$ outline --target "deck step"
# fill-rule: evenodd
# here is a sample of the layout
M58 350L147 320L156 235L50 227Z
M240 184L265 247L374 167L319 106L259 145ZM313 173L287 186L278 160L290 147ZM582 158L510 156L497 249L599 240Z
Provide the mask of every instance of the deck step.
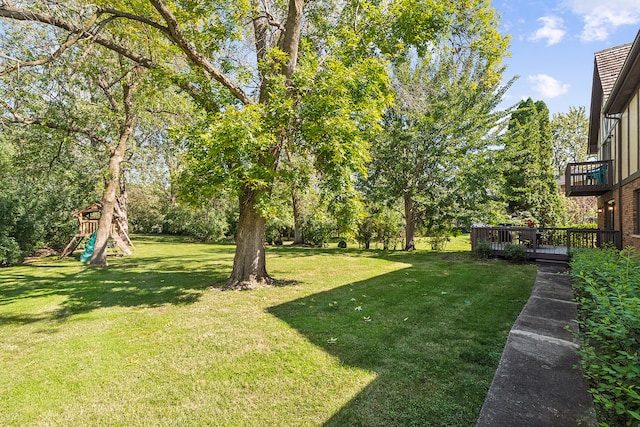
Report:
M538 258L535 260L537 264L541 265L556 266L568 267L569 265L569 260L549 259L542 258Z

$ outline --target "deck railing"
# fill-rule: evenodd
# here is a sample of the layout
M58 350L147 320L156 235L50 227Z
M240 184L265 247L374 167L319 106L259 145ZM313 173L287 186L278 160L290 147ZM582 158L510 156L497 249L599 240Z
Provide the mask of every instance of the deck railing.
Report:
M99 219L81 219L79 222L79 226L78 235L81 236L91 236L97 230Z
M471 231L471 237L472 251L476 248L479 241L484 240L490 242L492 250L496 253L503 251L507 243L524 245L532 258L536 258L542 254L564 253L565 255L569 253L571 249L582 248L602 248L609 245L621 249L622 245L620 231L610 230L564 228L541 228L498 226L487 226L485 227L473 227Z
M611 160L574 163L567 164L565 175L566 196L584 196L601 195L613 189L613 165Z

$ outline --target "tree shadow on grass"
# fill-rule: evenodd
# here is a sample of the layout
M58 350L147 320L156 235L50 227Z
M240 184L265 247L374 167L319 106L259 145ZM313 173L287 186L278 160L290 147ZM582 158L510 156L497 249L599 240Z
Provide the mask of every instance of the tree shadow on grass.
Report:
M71 316L101 308L114 307L153 307L169 304L190 304L196 302L204 292L214 284L223 282L228 274L228 265L211 263L199 268L191 268L183 266L184 260L179 257L138 257L130 260L119 260L120 264L105 268L76 267L67 262L65 267L73 272L67 273L54 262L50 262L16 268L14 273L2 272L7 283L0 285L0 306L10 304L21 300L51 297L64 297L55 310L30 314L0 314L0 322L24 324L45 320L63 320Z
M286 245L281 246L268 246L267 250L270 257L275 257L292 258L324 255L369 256L381 256L395 251L390 251L375 249L364 249L355 247L349 248L323 247L297 246Z
M313 343L345 364L375 372L377 378L327 421L325 426L386 426L429 425L468 426L475 422L495 370L510 327L525 301L516 297L523 291L490 290L488 294L473 291L485 285L486 277L475 283L468 283L472 272L459 273L449 259L438 263L415 265L364 281L347 285L272 307L269 312L288 323ZM490 305L491 311L481 305L480 300Z

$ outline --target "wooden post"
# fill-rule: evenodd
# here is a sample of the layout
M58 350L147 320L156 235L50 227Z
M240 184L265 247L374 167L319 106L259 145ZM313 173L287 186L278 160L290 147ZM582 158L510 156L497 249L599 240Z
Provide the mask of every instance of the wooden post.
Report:
M537 258L537 254L538 240L537 228L531 228L531 231L533 239L532 238L533 244L533 258L535 259Z
M476 227L472 227L471 230L471 251L473 252L475 249L476 245L477 233L477 229Z

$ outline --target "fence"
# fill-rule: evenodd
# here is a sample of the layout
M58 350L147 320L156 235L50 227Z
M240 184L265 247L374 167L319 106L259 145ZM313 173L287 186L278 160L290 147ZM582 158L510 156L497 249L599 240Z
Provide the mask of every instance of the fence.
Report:
M548 255L556 255L560 257L567 257L571 249L582 248L600 248L610 245L621 250L621 231L609 230L562 228L537 228L502 226L490 227L473 227L471 231L471 237L472 251L476 248L479 241L483 240L491 243L491 249L498 254L502 252L507 243L525 245L530 258L550 257Z

